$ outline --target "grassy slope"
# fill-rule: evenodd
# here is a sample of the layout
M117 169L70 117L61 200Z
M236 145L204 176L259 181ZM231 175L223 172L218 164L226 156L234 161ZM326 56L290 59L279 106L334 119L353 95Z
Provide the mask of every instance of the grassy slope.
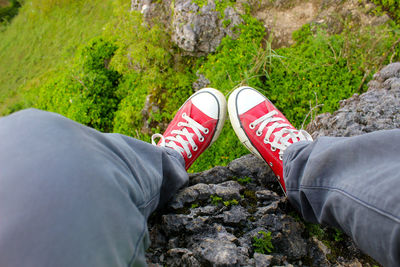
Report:
M42 6L34 5L29 1L22 7L19 14L5 30L0 33L0 115L14 110L12 106L21 101L21 92L29 89L32 83L37 83L46 79L46 74L65 65L65 62L72 58L77 47L92 37L100 34L104 25L113 14L112 0L101 1L97 0L89 0L85 4L73 3L53 6L48 12L42 0Z

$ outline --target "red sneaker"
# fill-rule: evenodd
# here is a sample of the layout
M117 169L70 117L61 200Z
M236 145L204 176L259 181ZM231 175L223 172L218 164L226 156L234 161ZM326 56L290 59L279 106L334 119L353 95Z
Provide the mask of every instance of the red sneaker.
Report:
M222 129L226 116L226 101L224 95L216 89L208 88L204 88L194 94L180 107L171 123L168 126L164 134L154 134L152 137L152 144L156 145L154 139L158 137L161 138L157 145L171 148L181 153L185 161L186 171L206 148L216 141Z
M228 110L233 129L241 141L251 152L264 160L271 168L276 175L284 192L286 192L285 184L283 178L283 164L282 162L283 154L287 147L293 143L304 140L312 141L312 137L305 131L295 129L278 109L263 95L255 89L248 87L240 87L232 92L228 101Z

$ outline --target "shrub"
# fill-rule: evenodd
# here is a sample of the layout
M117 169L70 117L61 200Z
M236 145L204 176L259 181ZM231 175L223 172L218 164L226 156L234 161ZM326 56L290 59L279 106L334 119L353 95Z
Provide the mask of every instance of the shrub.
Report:
M6 23L12 21L10 20L18 14L18 12L19 8L21 7L21 3L19 1L15 0L11 0L9 5L4 7L0 7L0 24L6 22Z
M400 1L398 0L372 0L373 4L374 3L381 9L388 12L391 17L399 23L400 21Z
M83 47L76 61L75 65L72 69L60 73L39 89L39 96L36 102L36 107L42 109L59 113L74 120L102 131L111 131L114 112L120 99L116 96L115 92L119 82L120 74L109 68L109 61L117 48L116 45L101 38L96 38L90 42L87 46Z
M139 12L129 12L124 8L119 10L115 20L109 23L104 34L114 39L119 47L111 62L112 66L125 76L118 90L123 98L114 119L114 131L148 140L149 136L141 132L144 120L153 128L152 132L164 130L161 126L170 121L177 109L192 92L192 83L195 77L190 69L194 62L190 57L179 56L180 51L171 41L166 29L157 23L151 27L145 25ZM150 115L144 118L142 113L145 103L146 97L150 97L157 107L154 112L151 108L147 111Z

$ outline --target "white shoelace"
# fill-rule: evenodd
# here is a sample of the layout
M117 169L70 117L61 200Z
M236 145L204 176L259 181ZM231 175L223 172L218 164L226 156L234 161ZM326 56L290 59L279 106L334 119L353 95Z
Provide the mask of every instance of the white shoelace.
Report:
M268 129L263 140L265 144L270 144L272 152L277 150L275 149L279 149L279 156L280 160L282 160L284 152L288 146L295 142L308 140L312 141L310 134L303 130L289 129L290 125L286 123L278 123L285 120L283 118L273 117L279 113L275 110L272 111L250 123L249 128L254 130L256 126L260 124L256 132L256 136L261 136L264 129L269 123L273 123ZM282 128L282 129L274 133L274 137L271 143L270 139L271 135L277 128ZM291 139L292 143L289 142Z
M165 138L162 134L156 134L152 135L152 144L157 145L154 138L161 138L161 146L165 147L169 147L177 151L182 154L186 152L188 158L192 158L192 154L189 145L191 146L193 151L197 151L198 147L193 140L193 136L196 134L200 142L204 142L204 137L202 134L209 134L209 129L204 127L200 124L194 120L185 113L183 113L182 118L187 122L179 122L177 126L181 126L185 127L181 130L174 130L170 133L176 136L169 136ZM187 128L191 128L195 134L189 132ZM182 136L186 137L186 141ZM181 143L181 146L177 145ZM169 141L168 143L165 141Z

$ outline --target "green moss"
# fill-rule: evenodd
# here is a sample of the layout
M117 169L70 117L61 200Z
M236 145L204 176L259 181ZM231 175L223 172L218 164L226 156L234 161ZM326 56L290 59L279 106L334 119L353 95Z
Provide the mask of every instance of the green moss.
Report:
M212 204L216 206L221 203L222 203L222 198L216 195L211 195L210 197L211 201L211 205Z
M252 178L245 176L247 177L233 179L235 180L241 184L241 185L245 185L252 182Z
M190 208L193 209L199 207L199 204L197 203L192 203Z
M223 201L223 204L228 207L231 206L237 205L239 204L238 200L234 199L230 199L232 200Z

